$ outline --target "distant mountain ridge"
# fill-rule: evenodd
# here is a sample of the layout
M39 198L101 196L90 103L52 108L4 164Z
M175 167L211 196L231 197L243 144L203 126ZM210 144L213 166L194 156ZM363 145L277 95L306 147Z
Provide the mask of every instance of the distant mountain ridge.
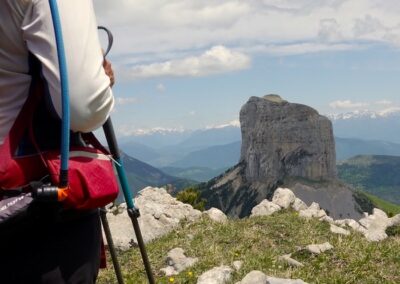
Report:
M338 164L338 175L340 179L352 185L357 188L364 190L385 200L398 204L400 204L400 157L380 155L360 155L344 161Z
M134 195L140 190L148 186L158 187L168 185L170 185L178 190L182 189L197 182L195 182L190 180L169 175L160 170L149 165L124 153L121 154L122 160L127 176L128 182L131 188L132 194ZM118 199L122 201L121 197Z
M332 120L335 136L346 138L354 138L366 140L381 140L396 143L400 143L400 131L395 131L400 129L400 108L393 108L380 112L375 112L365 111L353 112L337 115L332 115L328 116Z
M344 160L358 155L385 155L400 156L400 144L385 141L373 140L366 140L351 138L345 138L335 137L336 149L336 156L338 161Z
M376 119L383 118L400 117L400 107L395 107L380 111L362 110L356 111L337 114L330 114L326 115L328 118L334 121L337 120L345 120L354 119L365 118Z

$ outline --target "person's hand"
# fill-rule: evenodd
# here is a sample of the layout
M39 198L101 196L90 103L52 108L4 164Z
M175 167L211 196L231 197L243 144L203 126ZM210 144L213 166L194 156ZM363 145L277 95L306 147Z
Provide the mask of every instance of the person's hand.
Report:
M111 62L106 59L104 59L103 63L103 67L107 76L109 77L110 81L110 87L112 87L113 86L115 82L114 71L113 71Z

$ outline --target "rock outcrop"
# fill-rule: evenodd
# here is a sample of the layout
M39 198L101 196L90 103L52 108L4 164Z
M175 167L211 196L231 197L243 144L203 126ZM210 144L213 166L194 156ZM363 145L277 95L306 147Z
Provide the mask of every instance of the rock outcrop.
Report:
M217 207L230 216L243 217L248 216L251 212L252 208L265 199L271 199L274 190L278 187L289 187L302 200L308 205L315 201L331 216L335 218L353 218L358 219L362 217L361 211L369 211L359 206L350 187L337 180L336 173L335 145L331 121L308 106L288 102L275 95L269 95L264 97L251 97L241 110L240 117L242 140L241 157L239 163L221 176L210 181L202 186L202 196L208 200L208 206ZM281 200L286 203L291 202L291 197L286 196L287 200Z
M187 257L185 254L184 250L181 248L175 248L168 252L167 259L166 258L167 265L166 267L161 269L161 271L165 273L166 276L176 275L183 271L184 270L192 266L198 262L198 258Z
M332 125L329 119L323 116L319 115L317 111L305 105L290 103L275 95L260 97L251 97L247 103L243 106L240 112L240 119L242 136L241 161L246 164L245 174L247 181L282 180L287 176L292 176L308 178L314 180L324 180L336 177L336 159L334 139Z
M138 193L138 195L135 199L135 204L140 210L141 215L138 220L142 233L144 241L148 242L169 232L179 225L179 221L186 220L193 221L201 217L202 213L191 206L178 201L170 195L162 188L147 187ZM126 212L126 204L124 203L118 207L109 209L110 213L107 216L110 227L113 234L114 242L117 248L125 250L129 248L136 243L135 234L133 230L132 223Z

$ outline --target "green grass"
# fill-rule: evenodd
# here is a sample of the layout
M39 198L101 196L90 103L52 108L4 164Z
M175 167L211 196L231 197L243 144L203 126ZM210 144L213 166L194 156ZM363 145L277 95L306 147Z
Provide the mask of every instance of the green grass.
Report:
M376 207L384 211L389 215L395 215L400 213L400 205L397 205L382 199L372 194L366 192L362 192L362 194L365 194L372 202Z
M198 276L205 271L219 265L231 265L234 260L241 260L245 263L239 271L234 273L231 283L239 281L249 272L253 270L260 270L270 276L289 278L299 278L309 283L400 283L400 236L395 229L389 238L379 243L368 243L363 236L354 232L350 236L344 237L330 233L328 223L305 219L298 217L296 212L286 211L269 216L231 220L225 224L214 223L205 217L192 224L184 223L173 232L147 245L148 253L156 279L156 283L196 283ZM199 261L196 265L174 277L172 282L160 272L160 268L165 267L165 259L168 251L176 247L182 247L185 251L187 256L198 257ZM139 252L136 247L119 255L126 283L146 283L146 278ZM313 255L300 249L308 244L328 242L333 245L334 249L319 255ZM303 263L305 267L293 268L277 260L278 256L294 252L293 257ZM108 269L100 272L98 283L116 283L111 263Z

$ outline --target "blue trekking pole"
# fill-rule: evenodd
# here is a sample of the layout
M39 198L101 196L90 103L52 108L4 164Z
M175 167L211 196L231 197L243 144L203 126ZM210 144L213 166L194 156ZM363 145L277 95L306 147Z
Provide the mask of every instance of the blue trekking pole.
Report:
M154 284L155 283L150 264L143 239L138 221L140 214L139 210L134 204L124 168L123 169L122 160L120 154L111 119L109 118L103 126L103 128L109 148L110 152L115 160L115 165L122 189L126 203L127 207L127 211L132 223L135 233L137 241L148 278L150 284Z
M103 128L109 149L110 152L114 160L114 163L127 207L127 213L131 220L145 268L148 279L150 284L154 284L155 282L148 257L138 221L140 214L139 209L134 204L130 188L122 161L111 118L109 117L103 126ZM110 253L112 256L114 267L119 283L123 283L122 277L112 240L110 231L105 235L110 237L111 245ZM106 31L108 38L108 45L107 49L104 53L104 59L110 50L113 43L113 37L111 32L106 27L101 26L97 28ZM105 211L103 208L102 213L102 220L104 229L109 231L109 228L107 220L105 216Z

